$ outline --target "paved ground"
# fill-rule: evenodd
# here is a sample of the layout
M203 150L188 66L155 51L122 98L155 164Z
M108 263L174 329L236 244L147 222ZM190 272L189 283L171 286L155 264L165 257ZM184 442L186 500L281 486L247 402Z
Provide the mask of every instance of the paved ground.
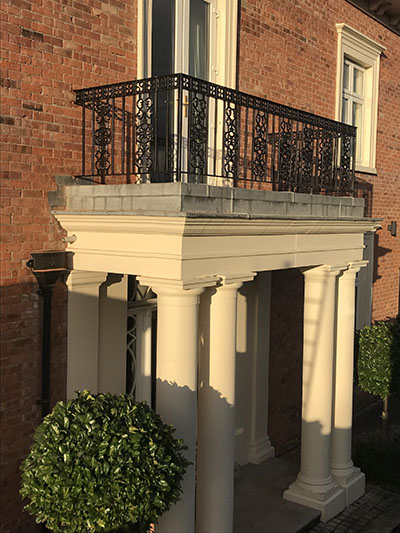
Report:
M308 531L311 533L343 532L354 533L391 533L395 531L396 526L400 526L400 494L396 494L378 487L367 484L365 495L346 509L336 517L325 524L320 523Z
M333 519L325 524L321 523L308 531L312 533L342 532L355 533L359 532L366 533L400 533L400 495L367 483L365 495ZM362 432L373 431L381 426L381 403L380 402L362 410L355 418L353 426L353 443ZM390 399L389 410L389 422L400 424L400 397ZM291 454L287 454L289 459L296 460L297 449Z
M270 459L259 465L247 465L241 469L235 484L235 510L234 531L239 533L329 533L400 533L400 494L367 483L365 495L333 519L325 524L318 521L320 515L317 511L283 500L282 493L296 477L300 461L300 446L278 458ZM378 404L362 411L355 418L353 439L365 431L371 431L381 425L380 414L381 406ZM392 423L400 423L400 397L391 402L389 412Z
M241 468L235 483L234 528L234 533L298 533L304 526L319 523L319 511L282 499L282 493L296 478L298 471L298 463L282 458L271 458L258 465L249 464Z

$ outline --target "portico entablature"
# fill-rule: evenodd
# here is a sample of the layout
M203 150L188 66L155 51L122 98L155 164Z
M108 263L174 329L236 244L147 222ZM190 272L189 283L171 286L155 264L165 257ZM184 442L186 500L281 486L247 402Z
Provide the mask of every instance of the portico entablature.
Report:
M344 218L338 219L295 217L268 217L218 216L208 217L199 215L165 216L145 216L121 214L76 213L61 212L54 214L67 233L68 250L73 252L73 269L128 273L151 278L165 278L191 285L193 279L211 280L220 276L237 276L245 272L256 272L323 264L341 264L362 259L363 249L363 234L368 231L374 231L380 226L377 220L364 218L354 219Z

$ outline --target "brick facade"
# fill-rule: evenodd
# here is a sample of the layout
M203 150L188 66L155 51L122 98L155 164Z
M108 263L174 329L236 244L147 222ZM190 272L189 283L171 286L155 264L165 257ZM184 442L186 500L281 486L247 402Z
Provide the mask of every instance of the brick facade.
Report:
M269 370L268 425L268 430L271 441L277 456L297 446L300 441L301 418L302 378L303 325L304 277L298 269L283 270L273 271L271 283L271 310L270 333Z
M33 521L26 513L22 514L19 495L19 465L30 445L32 431L40 420L40 407L36 402L41 395L41 339L40 302L33 276L25 265L32 251L63 249L63 232L50 212L47 197L48 192L55 189L55 176L77 174L80 162L80 127L81 109L74 106L72 89L127 80L136 76L136 48L137 5L135 0L127 2L117 0L88 2L52 0L37 1L23 0L5 0L2 4L2 24L1 125L2 241L1 320L2 324L1 343L2 476L1 492L2 518L1 532L27 533L38 530ZM53 299L52 356L52 403L65 397L66 329L66 288L59 282Z
M25 264L32 251L63 249L63 232L50 212L47 198L48 192L55 189L55 176L79 173L81 109L73 105L73 89L128 80L136 77L136 54L137 0L92 0L88 2L73 0L4 0L2 7L2 63L0 120L2 131L1 169L2 205L1 353L2 465L2 532L36 531L33 521L20 511L18 467L29 446L31 433L40 418L40 408L35 401L40 397L41 325L37 285ZM400 86L398 66L400 62L399 37L342 0L281 0L241 0L239 63L239 89L260 96L332 118L335 110L336 54L337 39L335 23L345 22L387 47L381 61L377 149L377 176L359 176L373 186L372 216L385 218L377 234L376 275L372 315L377 319L396 315L399 303L400 238L391 237L386 228L391 219L400 222L400 178L398 168L400 148ZM297 271L273 273L273 303L275 311L271 325L270 429L273 443L282 452L298 440L302 317L302 277ZM65 395L66 288L59 283L54 296L52 366L52 402ZM291 339L285 334L288 326L298 328L298 334ZM287 313L287 302L292 310Z

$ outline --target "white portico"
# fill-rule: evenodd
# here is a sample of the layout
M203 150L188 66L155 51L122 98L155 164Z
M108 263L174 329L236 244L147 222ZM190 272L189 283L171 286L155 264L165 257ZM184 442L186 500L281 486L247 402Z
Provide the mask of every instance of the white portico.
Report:
M352 362L355 272L363 266L363 234L377 228L377 222L363 217L363 201L356 199L170 183L114 186L73 186L66 189L66 209L55 214L72 241L68 249L74 253L70 284L69 317L68 391L73 391L89 383L94 391L104 389L107 364L121 369L124 356L117 316L123 318L127 303L118 295L113 302L113 327L108 327L102 316L111 303L96 290L108 274L110 292L120 279L109 273L134 275L158 295L156 396L158 412L177 428L177 435L185 439L192 464L185 475L183 500L160 520L158 532L232 531L235 422L235 361L241 316L238 312L237 297L239 288L262 272L278 269L301 268L305 276L302 444L301 470L297 479L283 497L321 510L323 520L329 519L363 493L364 476L352 466L350 453L351 423ZM257 398L268 385L267 370L261 356L254 356L254 410L261 409ZM256 454L258 443L269 443L266 426L263 432L253 430L248 456L254 463L270 455L268 449ZM116 347L108 363L103 344L112 345ZM102 366L96 363L96 352L101 355ZM89 285L84 289L85 275Z

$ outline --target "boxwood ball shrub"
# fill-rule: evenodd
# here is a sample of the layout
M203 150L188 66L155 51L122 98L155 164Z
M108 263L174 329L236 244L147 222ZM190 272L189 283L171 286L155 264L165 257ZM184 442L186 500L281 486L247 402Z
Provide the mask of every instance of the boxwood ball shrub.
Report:
M22 475L21 496L30 500L25 509L36 517L36 521L45 523L47 528L53 531L66 533L120 531L147 531L150 524L179 500L181 492L181 481L189 463L181 452L186 448L181 440L175 438L172 426L164 424L159 416L145 403L136 403L130 395L94 394L83 390L73 400L57 403L52 412L43 420L34 433L34 443L28 456L21 465Z
M372 394L379 396L383 399L387 398L390 393L400 393L400 320L393 321L378 321L373 325L363 327L358 334L358 378L359 386L364 390Z

